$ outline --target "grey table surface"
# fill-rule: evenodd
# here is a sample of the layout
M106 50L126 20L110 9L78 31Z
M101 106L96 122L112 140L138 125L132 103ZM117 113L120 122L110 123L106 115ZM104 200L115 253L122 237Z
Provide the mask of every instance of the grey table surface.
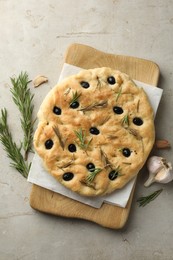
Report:
M18 143L22 137L22 132L20 128L19 113L12 100L10 92L10 77L18 74L22 71L27 71L31 80L38 74L43 74L49 78L49 82L36 89L30 88L34 94L35 116L42 100L46 94L56 83L60 73L63 62L63 56L66 49L70 44L75 42L89 45L106 52L138 57L151 60L157 63L160 68L160 74L159 87L164 89L163 95L156 119L156 138L166 138L172 143L172 136L173 122L172 118L173 102L173 0L134 0L130 1L124 0L90 0L86 1L82 0L44 1L0 0L0 108L6 107L8 111L9 126L12 131L14 140ZM35 259L45 260L59 259L66 260L70 259L81 260L85 259L102 260L106 259L131 260L173 260L173 182L165 185L155 184L145 189L143 185L147 175L145 167L139 175L128 223L122 230L111 230L87 221L57 217L40 213L32 209L29 204L29 199L31 184L13 169L9 167L9 160L0 144L0 260ZM155 200L143 208L139 208L136 200L139 196L148 194L163 187L161 195ZM173 162L172 149L155 151L155 155L162 156Z

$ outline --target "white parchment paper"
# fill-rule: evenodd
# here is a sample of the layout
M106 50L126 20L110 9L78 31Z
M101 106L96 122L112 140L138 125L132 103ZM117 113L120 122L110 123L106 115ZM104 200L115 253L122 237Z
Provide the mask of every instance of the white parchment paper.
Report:
M42 163L42 159L35 153L32 163L28 178L28 181L32 183L53 191L75 200L91 206L96 208L100 208L103 202L108 203L125 208L129 198L135 182L135 179L131 180L124 188L116 191L109 195L97 198L93 197L87 197L81 196L73 192L66 188L58 182L45 170ZM162 94L163 90L152 86L145 83L134 80L136 84L144 89L148 96L154 111L155 115L157 111ZM58 82L59 82L68 76L78 73L81 69L81 68L65 63L62 69Z

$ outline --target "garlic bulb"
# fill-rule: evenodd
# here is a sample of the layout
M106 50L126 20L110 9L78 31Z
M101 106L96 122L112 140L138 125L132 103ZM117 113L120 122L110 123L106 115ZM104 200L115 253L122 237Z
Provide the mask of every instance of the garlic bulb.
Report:
M153 157L150 157L147 163L147 167L149 172L149 176L147 181L144 184L145 188L146 187L150 186L153 182L163 183L167 183L173 180L173 175L172 166L170 162L167 162L165 158L156 156L151 156Z

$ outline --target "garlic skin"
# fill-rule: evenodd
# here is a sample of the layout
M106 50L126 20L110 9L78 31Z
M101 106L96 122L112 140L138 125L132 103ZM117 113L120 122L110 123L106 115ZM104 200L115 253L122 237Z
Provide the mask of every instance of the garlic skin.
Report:
M150 157L147 163L147 167L149 172L149 176L147 181L144 184L145 188L146 187L150 186L153 182L163 183L167 183L173 180L173 175L172 166L170 162L167 162L165 158L156 156L151 156L153 157Z
M155 180L156 182L165 183L165 184L168 183L173 180L173 174L171 162L170 164L168 161L167 165L168 163L168 168L165 169L163 168L159 171L155 177Z
M38 75L37 78L36 76L34 80L33 78L33 84L35 88L46 82L48 82L48 78L42 75Z

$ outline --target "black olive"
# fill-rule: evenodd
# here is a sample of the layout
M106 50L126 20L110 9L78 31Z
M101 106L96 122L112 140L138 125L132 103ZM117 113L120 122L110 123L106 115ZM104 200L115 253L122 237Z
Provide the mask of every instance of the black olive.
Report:
M50 139L48 139L45 143L46 150L47 149L51 149L53 146L53 141Z
M54 106L53 111L53 113L57 114L55 115L60 115L61 113L61 108L60 108L56 106Z
M133 119L133 123L136 125L141 126L143 124L143 120L141 118L137 117L136 117Z
M109 179L111 180L115 180L118 176L118 171L112 170L109 174Z
M76 152L76 146L74 144L70 144L68 147L68 150L73 153L74 152Z
M72 172L67 172L63 174L63 180L65 181L69 181L73 179L74 175Z
M90 172L94 172L95 168L95 165L92 163L88 163L86 167Z
M123 148L122 152L125 157L129 157L131 154L131 153L130 149L126 148Z
M114 113L117 114L122 114L124 112L122 108L117 106L114 106L113 109Z
M72 103L71 102L70 107L73 109L75 109L79 107L79 103L80 102L76 101Z
M89 83L84 81L83 81L79 83L81 84L81 86L86 89L90 87Z
M116 82L115 78L112 76L111 76L107 78L107 82L112 85L114 85Z
M97 135L101 132L95 127L91 127L90 129L90 133L94 135Z

